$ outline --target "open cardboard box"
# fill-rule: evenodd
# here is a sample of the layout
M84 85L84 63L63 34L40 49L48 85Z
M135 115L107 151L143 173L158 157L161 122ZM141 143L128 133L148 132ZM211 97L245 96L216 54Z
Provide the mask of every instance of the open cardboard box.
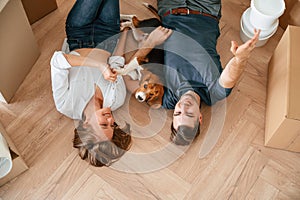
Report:
M29 72L39 56L40 52L36 41L22 4L20 0L0 0L0 45L0 101L8 103L14 95L17 90Z
M57 9L57 5L56 0L22 0L22 2L30 24L32 24L48 14L54 10Z
M300 27L289 25L286 30L274 52L269 64L268 85L267 92L266 113L265 136L265 145L271 147L297 152L300 152L300 73L300 58L299 54L300 50Z
M285 6L286 8L282 16L280 16L279 20L279 24L281 28L286 29L288 25L300 26L300 1L298 0L284 0L285 2Z
M21 157L17 149L10 138L7 134L4 128L0 122L0 132L5 139L10 149L13 165L11 170L7 175L0 179L0 186L4 185L6 183L19 175L28 169L28 167L24 161Z

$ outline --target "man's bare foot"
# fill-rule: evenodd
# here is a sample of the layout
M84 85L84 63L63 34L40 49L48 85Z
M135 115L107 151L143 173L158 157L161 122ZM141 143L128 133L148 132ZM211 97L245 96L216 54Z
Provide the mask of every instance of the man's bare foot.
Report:
M149 45L153 45L153 47L161 44L172 34L172 30L161 26L158 27L150 33L146 41L146 43L151 44Z

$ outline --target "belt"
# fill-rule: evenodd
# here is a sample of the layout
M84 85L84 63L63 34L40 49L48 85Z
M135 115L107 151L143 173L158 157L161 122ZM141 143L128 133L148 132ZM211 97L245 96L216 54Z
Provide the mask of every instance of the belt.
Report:
M170 15L170 14L175 15L188 15L192 14L197 15L201 15L205 16L210 17L218 21L220 20L217 17L210 14L199 11L193 10L191 10L187 8L173 8L175 9L171 9L162 15L165 16L163 17Z

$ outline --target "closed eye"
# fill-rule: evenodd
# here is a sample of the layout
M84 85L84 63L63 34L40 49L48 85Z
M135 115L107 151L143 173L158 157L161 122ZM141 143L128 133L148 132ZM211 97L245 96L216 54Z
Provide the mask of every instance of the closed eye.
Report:
M191 113L186 113L185 115L188 117L192 118L195 116ZM177 116L181 115L181 112L175 112L174 111L173 116Z
M186 113L186 116L193 118L195 116L191 113Z
M178 116L182 113L180 112L175 112L174 111L173 116Z

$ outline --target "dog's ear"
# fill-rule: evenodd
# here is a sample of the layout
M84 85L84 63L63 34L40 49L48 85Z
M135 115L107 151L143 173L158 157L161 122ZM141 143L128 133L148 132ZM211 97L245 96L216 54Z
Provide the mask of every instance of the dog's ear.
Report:
M149 61L148 57L144 56L146 57L137 57L137 62L138 60L139 65L141 65L145 63L149 62Z
M140 20L135 16L132 17L132 22L134 26L134 27L138 28L139 26Z
M150 81L149 80L151 77L151 72L150 74L147 70L143 70L142 73L142 78L140 83L142 83L146 81Z
M158 109L163 105L159 104L154 104L150 106L152 107L150 108L157 109Z

